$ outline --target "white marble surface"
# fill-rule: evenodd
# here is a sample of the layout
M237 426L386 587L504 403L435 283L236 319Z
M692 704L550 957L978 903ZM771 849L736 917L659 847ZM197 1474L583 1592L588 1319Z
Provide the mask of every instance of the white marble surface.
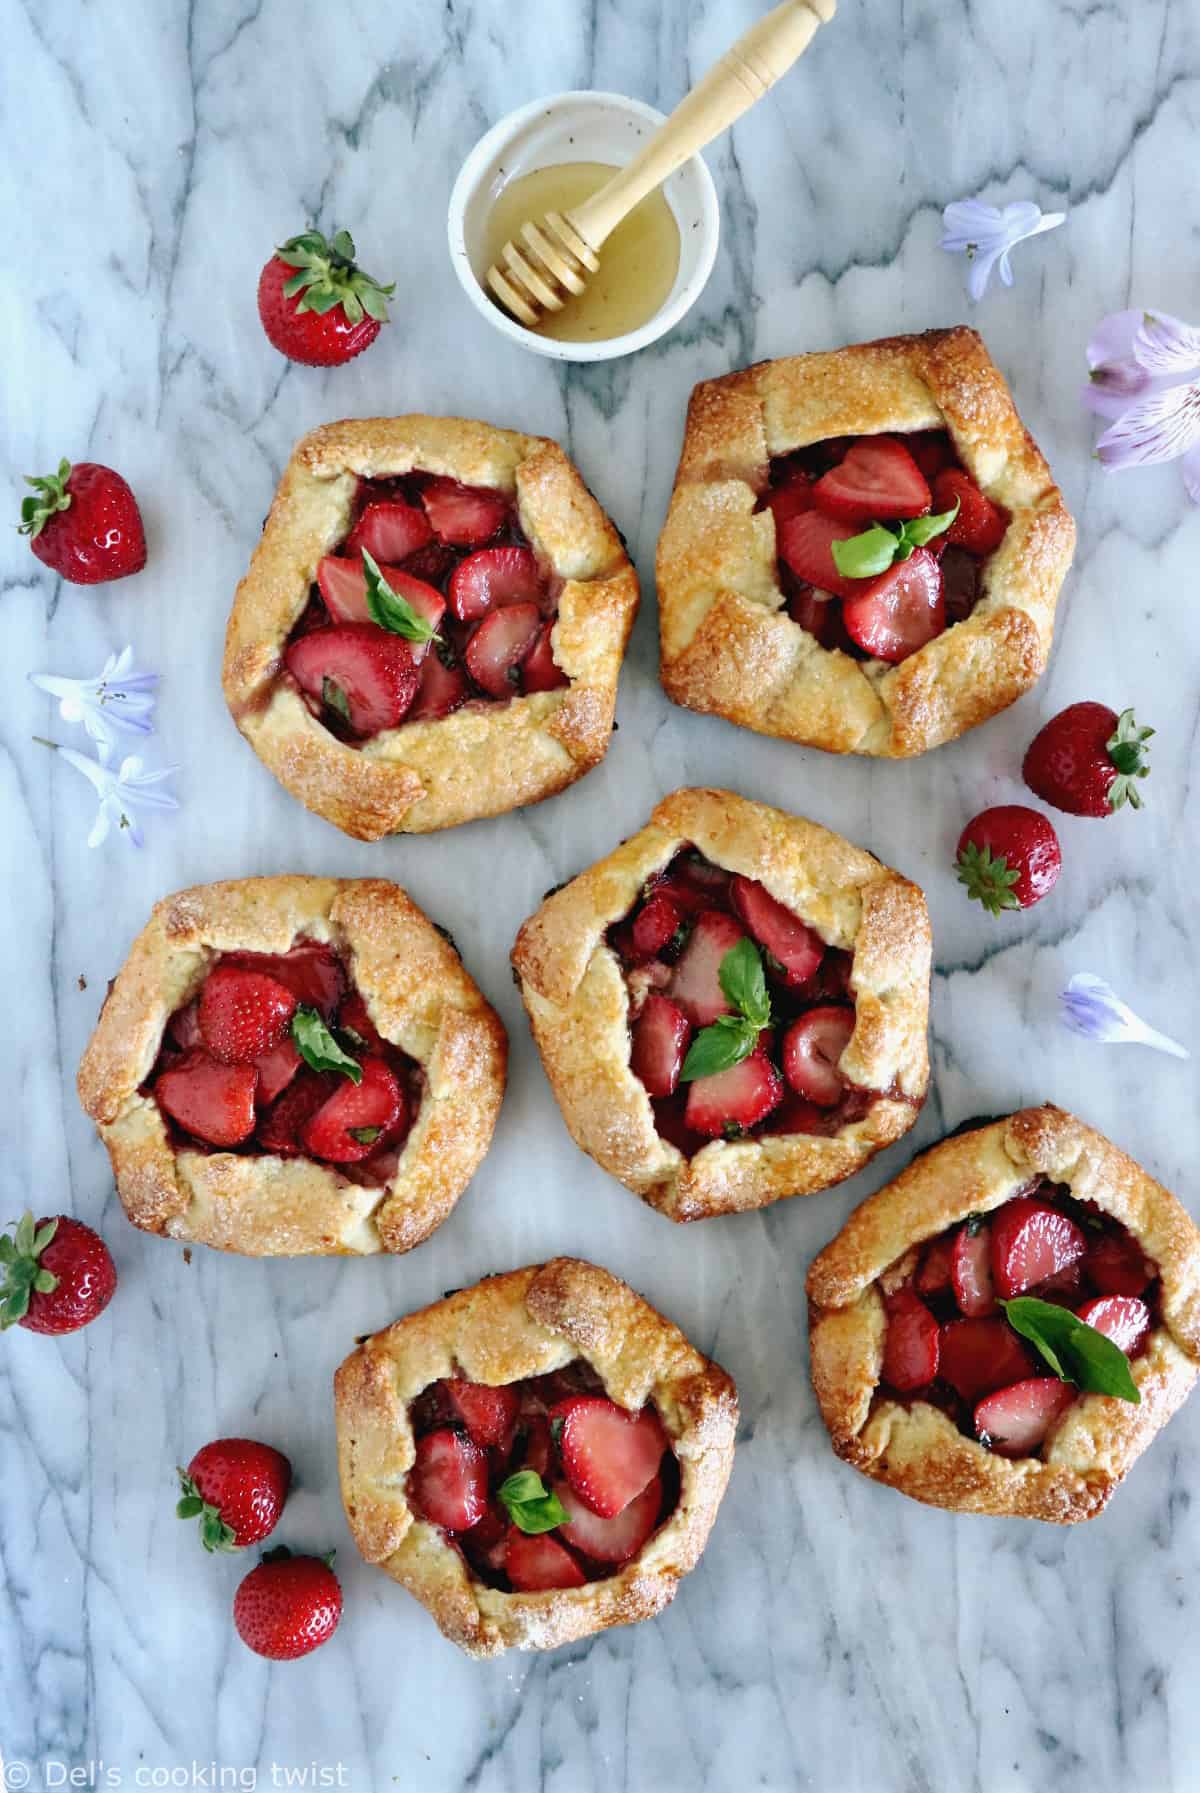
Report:
M213 1762L248 1785L315 1762L348 1787L410 1793L804 1788L826 1793L1200 1788L1196 1583L1200 1546L1189 1468L1200 1439L1200 1400L1174 1422L1101 1521L1072 1532L938 1515L858 1479L829 1453L806 1375L802 1275L857 1198L964 1116L1050 1096L1103 1127L1189 1201L1200 1138L1195 1070L1145 1053L1082 1046L1055 1028L1052 992L1076 968L1104 972L1158 1024L1198 1045L1195 874L1200 521L1174 469L1102 477L1077 396L1088 329L1106 310L1137 301L1200 317L1195 131L1200 119L1200 16L1194 6L1021 0L849 0L794 76L710 155L722 195L724 242L708 293L680 330L635 361L568 372L502 344L453 285L444 239L445 198L464 151L509 106L570 85L625 89L666 108L758 10L751 3L344 0L12 0L4 32L5 502L15 517L19 474L90 455L123 468L143 502L151 551L143 576L93 592L56 583L8 530L0 547L5 694L0 761L8 897L0 944L8 1068L0 1117L5 1211L69 1209L103 1228L122 1280L108 1318L61 1344L14 1331L0 1345L0 1750L42 1784L92 1762L93 1785L203 1785ZM1067 227L1017 251L1018 283L976 313L1081 525L1051 670L1036 694L977 734L912 765L843 764L670 708L657 686L652 564L690 384L750 359L963 319L962 268L935 248L942 204L976 192L1070 209ZM621 686L620 732L602 769L545 807L441 837L356 845L291 803L233 731L217 687L224 617L292 441L319 420L408 409L474 413L562 438L627 536L648 590ZM572 1148L534 1056L505 963L515 929L543 893L639 824L658 794L697 781L724 783L831 823L925 885L935 926L934 1090L918 1130L854 1186L758 1215L674 1231ZM492 1153L449 1223L405 1260L263 1263L182 1251L128 1227L72 1080L101 993L155 897L191 882L276 869L395 875L451 930L512 1032L512 1080ZM550 1655L476 1666L440 1638L420 1608L355 1557L336 1494L328 1379L354 1337L478 1274L564 1250L593 1256L632 1280L737 1376L745 1419L731 1488L704 1561L661 1620ZM1051 900L994 924L960 895L947 865L960 824L988 801L1019 799L1018 756L1041 719L1081 697L1135 703L1159 729L1149 810L1101 824L1062 819L1065 874ZM273 1668L243 1650L228 1619L238 1565L207 1560L173 1518L172 1466L212 1435L245 1430L286 1447L301 1479L279 1536L300 1546L338 1546L347 1610L335 1642L304 1662ZM127 639L164 674L158 754L180 761L183 809L136 855L119 838L89 853L90 792L30 739L53 720L27 670L89 672ZM399 279L393 326L364 359L329 375L283 364L259 334L253 286L269 246L311 217L352 228L371 271Z

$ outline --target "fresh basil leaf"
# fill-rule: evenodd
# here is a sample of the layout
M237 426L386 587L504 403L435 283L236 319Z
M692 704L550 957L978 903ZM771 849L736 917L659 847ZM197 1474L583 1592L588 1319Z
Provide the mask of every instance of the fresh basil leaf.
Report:
M357 1085L361 1083L363 1074L359 1062L343 1050L317 1010L301 1004L296 1010L291 1023L291 1036L309 1068L320 1071L339 1071Z
M759 1028L768 1027L770 1020L770 1003L760 950L749 937L743 937L722 959L718 974L721 988L726 997L745 1019Z
M959 501L956 500L954 506L946 512L926 515L908 520L903 525L902 534L904 541L912 547L923 546L936 537L949 529L957 517L960 507Z
M371 619L386 630L418 643L439 639L431 623L404 597L391 588L370 552L363 548L363 560L366 578L366 605Z
M361 1144L373 1144L380 1136L383 1130L381 1126L364 1126L356 1128L352 1127L347 1130L351 1138Z
M325 676L322 681L322 702L325 707L334 711L342 717L348 724L351 720L349 703L346 693L332 678Z
M896 533L876 522L863 532L846 540L831 542L832 557L839 573L848 578L868 578L885 572L893 563L900 540Z
M557 1496L546 1489L539 1475L533 1470L526 1469L515 1472L500 1485L498 1496L513 1522L522 1532L532 1535L544 1533L565 1522L567 1518L566 1512Z
M1110 1339L1066 1308L1027 1295L999 1303L1013 1329L1031 1342L1057 1377L1075 1383L1081 1390L1109 1395L1139 1405L1141 1400L1125 1353Z
M690 1081L714 1075L731 1068L749 1056L756 1047L760 1029L757 1024L741 1016L722 1016L715 1023L699 1032L692 1041L680 1074L681 1081Z

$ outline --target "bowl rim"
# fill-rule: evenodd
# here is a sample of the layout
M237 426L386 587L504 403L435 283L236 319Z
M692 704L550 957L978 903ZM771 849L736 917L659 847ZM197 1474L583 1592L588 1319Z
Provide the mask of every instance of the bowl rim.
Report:
M663 336L678 323L700 296L712 272L720 237L720 216L716 188L710 171L699 152L687 160L676 173L691 169L698 181L701 213L702 247L693 276L646 323L624 334L591 343L562 341L533 332L504 314L480 285L466 248L464 221L468 202L478 188L483 171L499 149L535 117L571 102L620 108L655 126L665 122L666 115L643 100L607 90L575 89L536 98L499 118L469 151L458 172L450 196L447 225L450 260L460 284L474 306L496 330L529 351L559 361L594 362L629 356Z

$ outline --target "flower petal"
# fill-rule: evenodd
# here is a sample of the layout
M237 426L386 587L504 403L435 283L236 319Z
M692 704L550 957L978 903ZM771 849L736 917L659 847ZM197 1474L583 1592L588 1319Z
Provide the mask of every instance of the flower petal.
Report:
M1200 444L1196 444L1182 456L1182 466L1185 488L1191 501L1200 505Z
M1106 430L1097 443L1097 454L1103 465L1113 469L1158 463L1183 456L1200 438L1200 384L1173 388L1155 393L1130 407Z
M1132 309L1107 315L1097 327L1088 342L1086 353L1089 368L1093 369L1113 363L1135 362L1135 344L1144 314L1140 310Z
M942 213L944 233L940 246L952 252L962 252L972 243L977 244L1004 236L1004 218L999 209L976 199L948 203Z
M1149 372L1161 375L1188 376L1200 372L1200 330L1167 314L1147 311L1143 313L1136 337L1135 352L1137 360Z
M111 770L101 765L96 761L67 747L58 747L57 751L65 761L85 776L103 800L111 793L113 786L113 774Z

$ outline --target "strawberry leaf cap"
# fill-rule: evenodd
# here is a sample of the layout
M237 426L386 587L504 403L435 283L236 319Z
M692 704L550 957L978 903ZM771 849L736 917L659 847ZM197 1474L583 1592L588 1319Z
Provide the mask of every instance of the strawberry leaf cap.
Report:
M200 1519L200 1535L204 1549L210 1553L234 1551L238 1548L235 1531L223 1518L217 1506L203 1500L195 1481L180 1467L178 1472L182 1496L176 1504L176 1516L183 1520Z
M13 1235L0 1234L0 1268L5 1276L0 1288L0 1330L6 1330L23 1319L28 1312L32 1292L51 1293L58 1285L58 1278L40 1264L39 1257L57 1233L58 1220L47 1221L40 1229L36 1229L31 1211L27 1211L16 1225Z
M1155 733L1155 729L1137 726L1133 708L1120 713L1116 729L1106 743L1106 751L1117 773L1108 791L1108 802L1112 810L1120 809L1127 801L1133 809L1142 807L1142 799L1134 781L1149 777L1148 750L1145 744Z
M1004 855L993 856L989 847L968 842L959 853L956 866L956 876L966 889L969 897L980 902L989 913L998 914L1003 910L1020 908L1020 904L1014 889L1020 878L1019 870L1010 868Z
M349 323L356 326L366 314L380 323L388 322L387 299L394 294L395 282L383 285L357 267L353 239L347 231L338 231L329 243L315 228L299 234L277 248L276 258L297 271L284 284L283 293L290 298L299 295L297 310L325 314L340 304Z
M25 476L25 483L33 488L33 493L23 498L20 506L21 520L17 527L20 533L36 538L52 516L70 507L74 499L66 488L72 469L70 462L64 458L60 463L56 474L39 477Z

